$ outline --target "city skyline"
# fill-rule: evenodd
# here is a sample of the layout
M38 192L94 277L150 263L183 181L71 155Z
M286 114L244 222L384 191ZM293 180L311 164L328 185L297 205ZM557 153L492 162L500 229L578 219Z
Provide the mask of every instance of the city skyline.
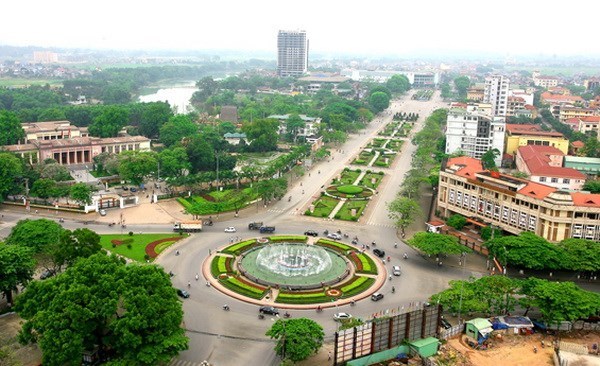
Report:
M593 22L579 22L576 31L557 31L548 20L555 17L556 9L514 0L505 1L501 7L491 10L471 0L460 0L453 2L432 1L366 7L355 1L318 2L309 0L287 12L280 11L281 5L273 0L254 2L231 1L226 4L218 2L191 4L183 0L170 1L168 7L150 6L108 0L94 7L84 8L69 0L58 0L51 2L33 1L32 8L25 16L8 16L0 25L0 45L127 50L233 50L262 53L267 52L277 57L277 30L306 30L310 37L311 53L322 55L355 54L377 56L392 55L396 56L458 54L502 55L595 56L600 54L598 50L590 49L586 34L594 34ZM23 14L23 8L13 1L4 5L4 14ZM575 0L569 7L585 9L590 4ZM581 37L574 37L572 32L577 32Z

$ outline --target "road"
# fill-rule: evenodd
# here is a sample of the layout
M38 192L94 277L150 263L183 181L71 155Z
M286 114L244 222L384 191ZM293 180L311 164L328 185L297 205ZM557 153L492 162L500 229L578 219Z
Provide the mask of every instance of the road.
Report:
M386 297L377 303L367 300L359 301L353 308L349 305L328 309L318 314L313 310L291 310L292 317L310 317L324 327L326 338L330 341L337 326L331 316L338 311L348 312L358 317L369 318L376 312L424 301L432 294L446 288L449 280L469 277L471 272L447 266L439 267L420 257L399 241L392 221L388 218L386 204L394 199L405 174L410 168L411 155L416 149L407 138L391 169L386 169L386 178L359 223L326 220L302 215L310 203L320 195L320 191L347 166L367 143L390 121L395 112L420 113L412 133L421 129L425 119L433 110L444 106L437 91L431 101L412 101L409 95L393 102L390 108L379 115L359 134L352 135L345 143L334 150L330 159L316 164L302 177L293 182L288 193L292 200L283 199L266 208L260 207L243 210L238 218L225 221L221 220L197 235L193 235L176 246L182 255L176 256L171 247L155 262L175 274L173 281L174 287L185 288L191 281L190 298L184 300L185 324L190 340L189 350L181 353L171 364L179 366L194 366L207 359L212 365L277 365L280 361L273 351L273 343L265 335L273 321L272 317L258 319L257 306L229 298L211 287L207 287L202 279L197 282L193 279L210 251L229 243L231 238L257 236L256 232L247 230L247 224L252 221L261 221L277 227L277 233L302 234L307 228L319 231L340 229L351 237L356 236L367 242L375 241L392 259L391 264L401 264L403 275L387 282L380 290ZM121 231L166 232L172 229L171 224L128 225L125 229L92 223L84 226L79 222L67 220L63 225L69 229L87 227L100 233L113 233ZM0 236L7 236L15 222L24 217L23 213L6 213L0 231ZM239 230L235 234L223 233L226 226L234 226ZM232 310L227 312L221 310L222 304L228 304ZM401 258L403 252L409 252L408 261ZM390 293L392 285L397 289L395 294ZM395 241L400 243L397 249L392 246ZM36 217L30 213L26 217Z

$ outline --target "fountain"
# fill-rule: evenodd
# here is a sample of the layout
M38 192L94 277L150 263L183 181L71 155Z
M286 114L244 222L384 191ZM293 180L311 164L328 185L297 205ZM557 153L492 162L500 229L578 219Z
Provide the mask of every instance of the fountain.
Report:
M332 264L331 258L327 251L321 247L305 245L270 245L260 250L256 259L256 263L260 268L285 276L306 276L316 274L327 271L331 268Z

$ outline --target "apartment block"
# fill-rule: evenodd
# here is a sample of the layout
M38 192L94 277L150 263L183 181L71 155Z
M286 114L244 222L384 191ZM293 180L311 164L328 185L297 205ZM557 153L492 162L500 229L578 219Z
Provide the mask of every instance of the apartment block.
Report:
M600 241L600 194L562 191L550 186L494 172L484 171L480 160L469 157L456 157L443 162L439 180L437 207L445 218L453 214L458 214L487 225L491 224L507 232L517 235L523 231L530 231L552 242L557 242L570 238L579 238Z
M308 64L308 41L306 31L302 30L294 31L279 30L277 41L278 53L278 60L277 71L279 76L284 77L297 77L301 76L307 72Z
M503 76L496 75L496 76L487 77L485 80L483 103L488 103L492 105L492 115L504 117L507 112L507 103L509 86L510 80Z

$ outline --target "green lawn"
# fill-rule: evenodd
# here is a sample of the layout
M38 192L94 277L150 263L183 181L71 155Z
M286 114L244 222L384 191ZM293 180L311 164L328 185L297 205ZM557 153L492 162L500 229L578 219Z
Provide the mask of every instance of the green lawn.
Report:
M373 173L367 173L363 178L359 184L373 189L376 189L384 175L383 174ZM375 184L371 183L372 178L375 178Z
M17 78L0 78L0 87L24 87L32 85L44 85L49 84L52 86L62 86L62 81L58 80L48 79L39 79Z
M362 212L366 207L369 201L365 200L359 201L346 201L336 215L336 219L339 219L349 221L356 221L361 215ZM352 216L351 213L352 209L356 209L356 216Z
M313 204L315 207L314 212L311 214L309 209L304 213L309 216L320 217L328 217L331 212L335 207L339 201L333 198L325 196L320 197L320 198L313 202Z
M357 179L361 172L352 170L346 170L348 171L343 171L341 175L341 183L344 184L352 184Z
M154 241L167 238L177 237L178 233L156 234L134 234L133 236L129 236L127 231L122 234L111 234L101 235L100 243L104 249L139 262L145 262L145 249L148 244ZM114 248L110 240L126 240L130 238L134 240L131 243L132 247L130 250L125 243ZM160 251L164 250L168 245L164 243L155 248Z
M207 198L201 196L181 197L177 199L179 203L183 205L188 211L193 211L194 214L203 215L217 214L222 212L238 210L247 206L246 205L257 197L257 192L252 188L243 188L245 189L237 190L231 189L220 191L212 191L207 194Z

